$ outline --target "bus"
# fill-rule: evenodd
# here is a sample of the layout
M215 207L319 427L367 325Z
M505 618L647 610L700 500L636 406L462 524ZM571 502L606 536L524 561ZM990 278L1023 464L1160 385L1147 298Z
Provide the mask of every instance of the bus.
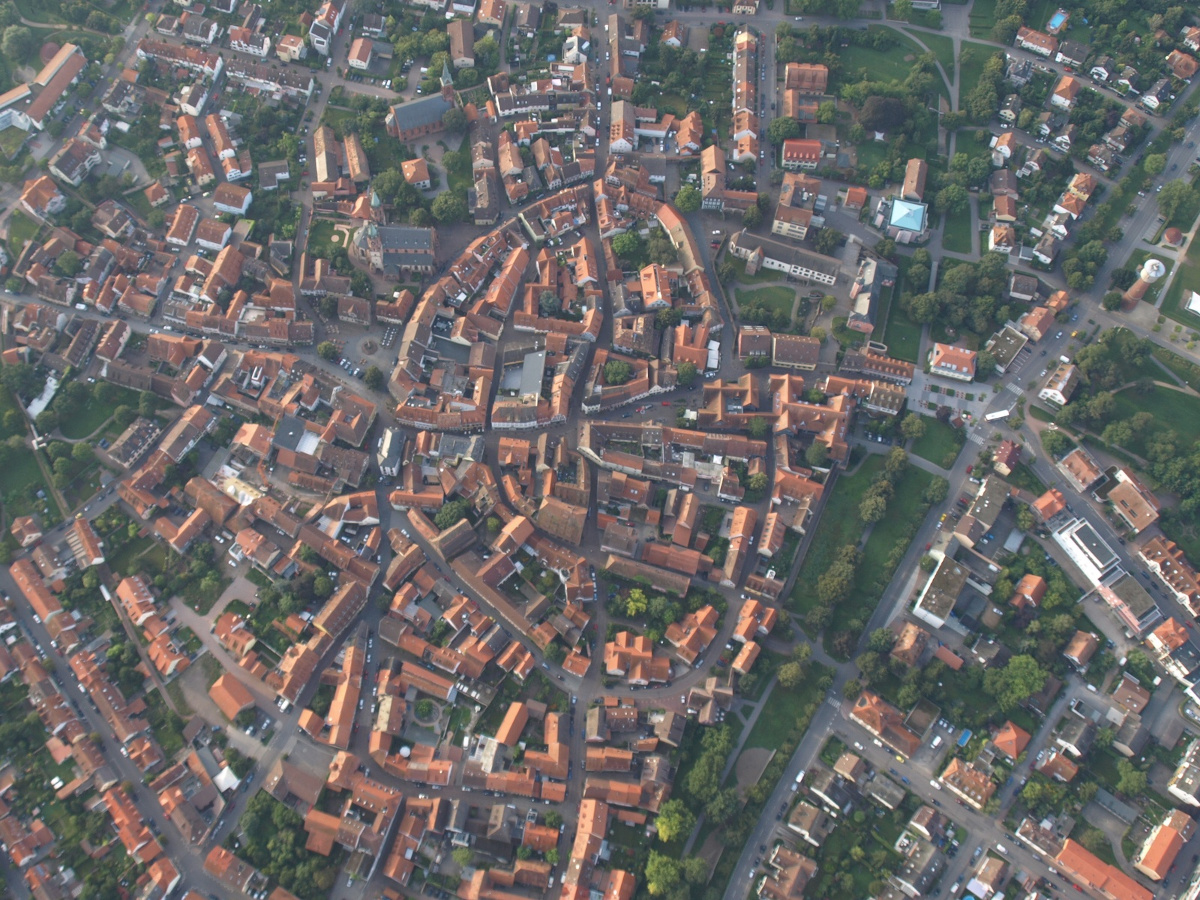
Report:
M985 421L989 422L1007 419L1012 413L1011 407L1010 409L989 413L985 415Z

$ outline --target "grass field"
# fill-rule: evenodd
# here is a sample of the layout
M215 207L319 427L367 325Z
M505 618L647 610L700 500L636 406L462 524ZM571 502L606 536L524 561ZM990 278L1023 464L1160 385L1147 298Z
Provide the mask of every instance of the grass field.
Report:
M953 252L967 254L972 252L972 235L975 225L973 214L969 205L960 212L947 214L942 236L942 244L944 249Z
M759 716L747 737L744 748L765 748L774 750L780 746L787 734L795 725L805 707L817 700L816 677L804 679L796 690L787 690L777 683L767 700L767 706Z
M750 303L756 303L773 312L778 312L790 319L796 293L794 289L782 286L773 286L749 290L737 290L737 299L739 306Z
M330 259L336 249L342 249L342 242L335 243L333 239L335 232L335 224L332 220L322 219L316 219L311 224L309 232L308 247L310 254L319 258Z
M969 28L972 36L985 38L990 37L991 29L996 25L996 0L975 0L969 14Z
M961 84L958 89L960 98L966 98L979 82L986 61L993 55L1002 51L993 46L964 41L961 45L960 52L960 70Z
M826 631L827 638L838 630L854 629L854 622L867 622L893 572L886 563L895 549L911 539L909 529L913 524L913 512L921 508L921 496L934 478L928 472L910 465L897 484L893 498L888 505L891 513L876 523L864 548L862 563L858 569L854 588L848 601L835 608L831 625Z
M952 81L954 76L954 60L953 43L950 37L925 33L920 33L920 39L935 55L945 71L947 78Z
M1193 256L1190 248L1185 262L1181 262L1160 307L1162 314L1186 326L1193 328L1200 328L1200 316L1186 310L1182 299L1192 291L1200 292L1200 260Z
M33 219L20 210L13 210L9 219L9 235L8 242L11 259L15 260L19 256L27 241L33 239L40 229L40 225Z
M1174 431L1187 447L1200 438L1200 399L1186 393L1162 387L1157 387L1146 393L1129 389L1118 392L1115 396L1116 404L1113 420L1125 420L1142 411L1150 413L1156 421L1142 433L1135 433L1131 446L1125 448L1144 457L1146 439L1161 431L1169 429Z
M925 433L912 444L912 453L938 466L947 467L953 463L964 443L961 431L933 417L924 417Z
M900 278L892 289L890 302L882 315L884 324L881 330L883 342L888 346L889 354L896 358L917 364L920 348L921 328L911 321L899 304L899 296L904 289L913 289L913 286L905 285L902 266ZM918 288L924 290L924 284Z
M828 567L838 550L844 545L857 542L861 536L862 524L858 516L858 509L862 496L883 467L883 457L872 455L867 458L853 475L843 475L838 478L818 524L818 528L797 577L790 599L790 607L802 614L817 605L816 588L817 580Z
M990 158L991 152L986 139L987 133L986 129L963 128L956 131L955 151L966 153L970 158L979 157ZM976 134L982 130L985 140L978 140Z
M913 61L924 51L914 41L895 32L890 32L900 40L898 44L884 53L865 47L854 46L841 48L840 59L842 64L841 79L842 83L852 83L861 79L864 74L869 80L901 82L911 73ZM878 26L872 26L872 30Z

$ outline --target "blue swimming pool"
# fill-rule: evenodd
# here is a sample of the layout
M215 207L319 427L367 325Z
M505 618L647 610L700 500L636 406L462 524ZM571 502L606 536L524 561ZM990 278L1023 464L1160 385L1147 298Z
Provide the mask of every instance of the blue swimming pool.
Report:
M1048 23L1048 30L1053 31L1062 27L1068 16L1064 11L1060 10L1054 13Z

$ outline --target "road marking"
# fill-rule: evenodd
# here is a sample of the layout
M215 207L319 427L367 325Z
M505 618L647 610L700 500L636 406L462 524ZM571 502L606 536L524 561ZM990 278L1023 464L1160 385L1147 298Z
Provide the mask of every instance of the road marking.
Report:
M985 437L981 434L977 432L973 432L968 435L968 440L981 446L985 444Z
M1007 384L1006 383L1005 388L1015 394L1020 395L1023 393L1023 390L1017 382L1011 382Z

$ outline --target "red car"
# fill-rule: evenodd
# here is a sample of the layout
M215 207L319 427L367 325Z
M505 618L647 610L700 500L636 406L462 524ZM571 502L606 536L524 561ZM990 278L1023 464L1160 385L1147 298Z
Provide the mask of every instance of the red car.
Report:
M662 406L667 407L671 406L670 401L666 400L662 401Z
M966 472L969 476L973 471L973 465L968 465L966 469Z

